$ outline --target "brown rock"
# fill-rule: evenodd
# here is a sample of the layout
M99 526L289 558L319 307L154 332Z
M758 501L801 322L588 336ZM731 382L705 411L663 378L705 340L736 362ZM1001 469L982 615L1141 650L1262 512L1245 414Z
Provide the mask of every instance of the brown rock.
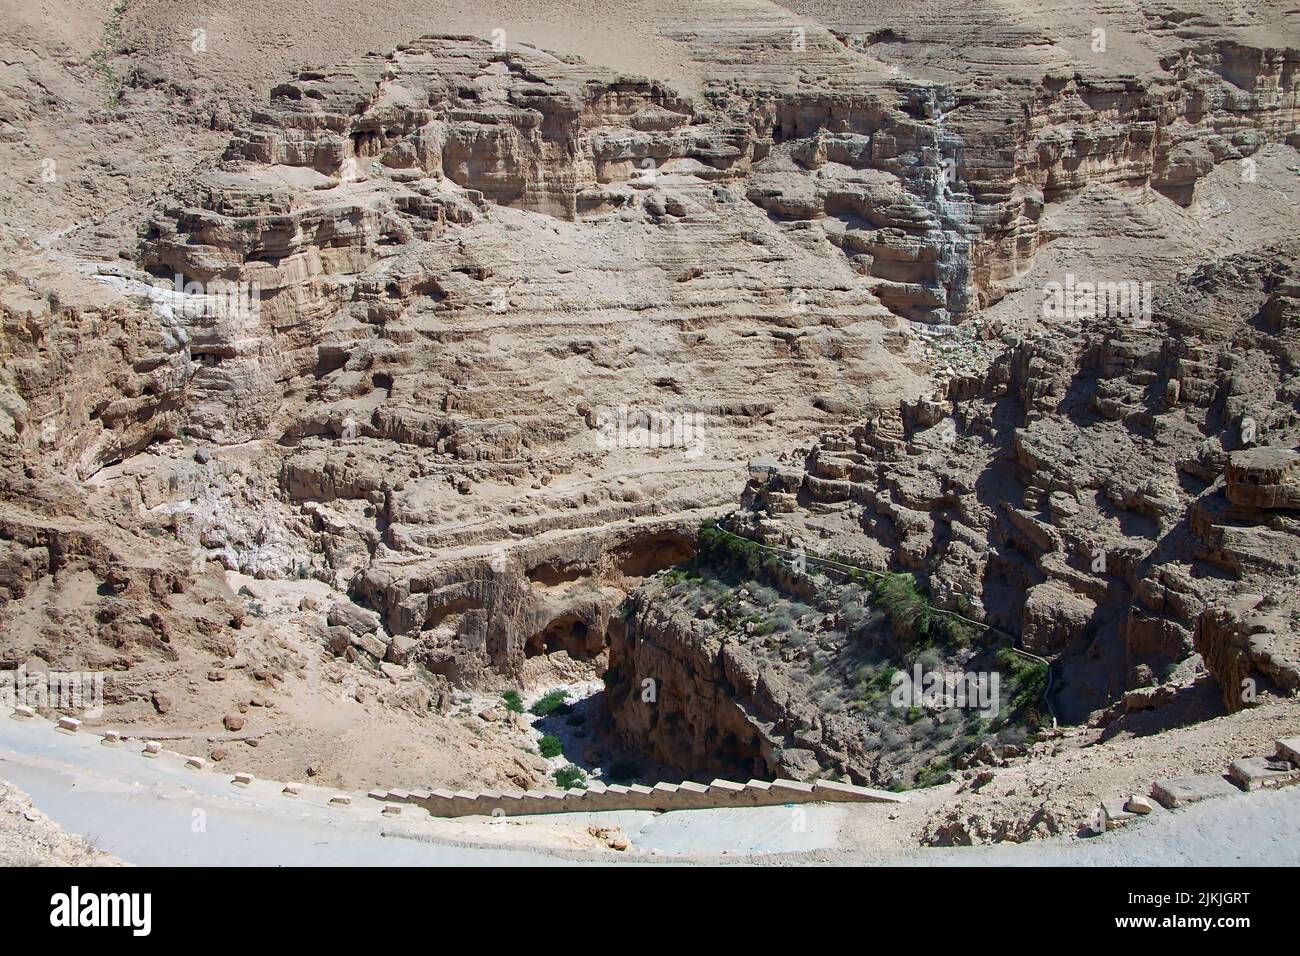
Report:
M1300 509L1300 452L1285 447L1259 447L1230 452L1225 472L1227 498L1235 505L1263 509Z

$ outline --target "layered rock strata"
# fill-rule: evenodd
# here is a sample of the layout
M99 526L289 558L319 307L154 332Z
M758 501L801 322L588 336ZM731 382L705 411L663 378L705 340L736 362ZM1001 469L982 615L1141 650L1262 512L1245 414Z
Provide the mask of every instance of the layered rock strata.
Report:
M1068 723L1089 720L1118 729L1184 721L1254 704L1265 694L1291 696L1300 688L1300 606L1289 582L1300 568L1300 542L1291 493L1300 419L1295 390L1298 247L1292 242L1202 266L1162 291L1149 323L1103 319L1065 324L1007 344L982 374L952 378L931 397L874 410L852 429L825 434L807 453L751 463L752 477L731 527L767 545L828 555L871 569L910 572L924 582L935 605L990 623L1015 636L1023 650L1053 659L1055 709ZM825 770L863 766L843 756L877 735L865 722L840 721L815 704L817 683L806 675L793 683L777 662L753 658L751 645L681 611L680 603L656 584L637 592L634 614L613 633L611 701L630 737L671 765L697 762L724 740L742 741L750 757L780 769L782 736L812 721L807 739ZM851 697L862 677L852 662L876 637L822 645L821 668ZM648 678L665 687L661 712L637 704L636 688ZM833 636L837 623L802 628ZM831 727L840 744L824 746Z

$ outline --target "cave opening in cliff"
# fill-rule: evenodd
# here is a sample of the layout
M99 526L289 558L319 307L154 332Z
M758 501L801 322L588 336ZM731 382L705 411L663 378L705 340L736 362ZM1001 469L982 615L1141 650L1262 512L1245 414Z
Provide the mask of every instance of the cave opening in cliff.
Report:
M530 583L544 587L560 587L582 581L590 577L590 570L574 563L567 565L547 562L536 566L527 570L527 576Z
M590 625L576 614L565 614L550 622L546 627L529 637L525 644L525 658L533 658L563 651L576 660L586 660L594 655L589 643L592 633Z
M691 539L681 534L670 533L638 540L617 555L620 573L626 578L643 578L669 568L685 563L695 556L695 548Z
M717 767L741 777L748 775L760 777L770 776L773 772L761 753L759 738L755 735L743 742L735 733L727 733L715 749L713 755Z
M382 139L381 134L373 130L365 130L354 132L351 137L353 145L354 153L357 157L367 157L379 155L382 150Z

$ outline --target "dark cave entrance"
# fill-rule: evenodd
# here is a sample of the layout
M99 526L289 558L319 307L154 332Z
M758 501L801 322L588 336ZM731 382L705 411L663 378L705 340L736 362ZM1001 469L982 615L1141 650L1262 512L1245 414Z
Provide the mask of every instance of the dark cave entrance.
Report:
M602 642L597 641L595 649L590 644L594 631L590 624L576 614L571 613L562 615L551 622L542 630L529 637L525 645L525 658L531 658L563 651L576 660L588 659L598 653Z

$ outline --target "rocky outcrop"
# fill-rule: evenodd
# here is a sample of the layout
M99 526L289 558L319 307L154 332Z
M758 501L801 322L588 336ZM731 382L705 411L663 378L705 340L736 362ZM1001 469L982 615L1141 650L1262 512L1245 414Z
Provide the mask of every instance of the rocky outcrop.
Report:
M1297 249L1289 245L1206 265L1163 292L1150 325L1136 328L1101 319L1010 343L992 359L981 380L953 379L929 400L903 402L895 416L882 409L852 430L826 434L802 460L755 462L735 525L754 540L786 549L840 555L854 565L918 573L938 606L982 619L1017 636L1025 651L1055 657L1053 698L1063 719L1072 722L1173 705L1183 688L1193 695L1202 668L1217 680L1230 711L1266 695L1296 693L1297 605L1285 582L1300 569L1300 533L1286 509L1300 418L1288 383L1297 344L1289 321L1260 323L1256 316L1291 314ZM707 739L708 712L754 755L770 761L775 741L742 727L791 720L791 697L754 696L773 671L729 666L737 651L704 641L708 626L700 620L669 622L655 604L638 604L610 661L626 655L632 675L656 674L690 704L670 733L653 710L634 706L636 685L619 672L618 688L629 696L619 724L646 746L664 748ZM1229 610L1250 596L1268 615ZM1107 710L1129 694L1141 704Z
M602 535L571 533L478 554L412 564L377 564L365 572L357 588L358 596L380 611L388 632L407 639L406 657L458 683L499 680L501 676L524 681L548 655L558 653L602 670L606 659L606 633L627 589L641 577L686 560L693 553L692 528L679 518L662 521L628 523L607 528Z
M739 348L774 366L785 390L807 363L832 369L846 351L863 356L893 318L843 263L824 266L741 200L734 184L748 172L761 145L736 115L683 100L665 87L527 48L501 52L473 37L426 37L385 56L369 56L284 83L234 136L222 162L157 211L142 233L139 263L160 280L153 295L183 318L190 362L177 430L220 449L265 442L250 475L221 464L239 455L213 454L198 485L215 507L187 510L179 519L206 552L248 573L319 575L383 615L387 632L412 641L410 659L463 681L521 676L533 650L602 662L606 621L631 581L688 556L690 529L733 494L744 451L772 442L770 423L848 415L849 404L753 401L748 374L725 370ZM619 242L641 243L645 267L630 270ZM193 466L160 462L189 493ZM820 319L827 310L844 316L828 327ZM793 273L809 277L795 297ZM670 423L651 435L645 421Z
M188 335L180 318L166 311L155 312L111 296L88 279L62 277L30 255L13 250L13 267L30 270L22 283L8 270L0 283L0 339L5 353L5 371L0 384L0 452L9 464L25 459L27 464L84 480L112 462L137 454L154 441L179 436L184 424L184 391L192 373L187 354Z
M1225 473L1227 498L1231 504L1244 508L1259 510L1300 508L1300 453L1288 448L1251 448L1230 452Z
M727 773L742 777L771 778L790 771L805 776L782 761L783 737L772 724L778 708L770 705L785 696L780 688L771 687L744 642L728 640L706 621L686 619L654 606L643 612L635 602L629 618L615 621L611 639L611 661L606 677L608 706L622 737L662 764L693 773Z
M678 571L646 583L632 592L626 610L611 622L609 667L605 675L606 704L621 742L686 777L700 779L716 773L811 780L827 778L898 789L947 777L956 756L977 739L991 753L1022 753L1021 743L1038 720L1029 710L1046 714L1039 693L1005 670L1005 643L995 635L962 636L937 629L924 638L903 636L898 621L887 623L862 575L822 573L821 566L781 557L737 564L715 548L697 558L688 572Z
M1263 693L1295 694L1300 688L1300 652L1296 641L1297 623L1300 617L1292 602L1278 597L1244 594L1229 604L1210 606L1196 619L1195 647L1219 685L1225 707L1232 712L1254 704Z
M0 658L4 670L12 670L35 658L39 667L54 664L66 670L99 671L112 675L104 692L115 702L141 697L145 691L125 672L132 668L164 667L180 659L180 649L175 643L183 634L185 648L221 658L234 655L247 616L214 565L191 567L185 550L175 545L144 551L132 537L120 531L87 533L76 516L47 517L39 521L10 508L0 510L0 610L6 639Z
M703 626L690 654L676 654L673 633L699 621L665 598L655 633L620 612L627 594L692 554L700 521L733 503L758 459L744 530L766 541L818 543L928 580L935 601L1013 629L1031 652L1063 657L1073 718L1131 691L1163 704L1203 662L1221 680L1284 690L1287 627L1237 634L1233 622L1199 624L1237 590L1268 596L1295 568L1292 479L1295 292L1291 247L1202 269L1162 306L1155 329L1094 321L1037 334L1020 301L1046 270L1113 255L1115 234L1151 249L1158 283L1213 250L1274 237L1297 130L1294 35L1274 5L1227 18L1206 4L1155 13L1084 5L1112 34L1111 54L1089 56L1055 11L1032 3L1009 19L981 2L937 18L917 9L705 1L658 10L633 34L686 68L641 78L521 44L436 34L398 45L378 27L373 55L333 17L315 26L334 43L265 45L261 14L228 24L227 54L175 62L168 30L120 8L90 72L77 45L47 58L8 35L0 149L21 174L0 202L5 257L0 316L0 620L20 658L121 666L139 700L154 700L146 681L189 686L184 668L250 661L262 673L297 672L303 659L345 684L363 674L401 710L447 713L453 692L601 671L613 655L625 706L659 663L673 691L658 723L625 708L629 734L673 762L895 782L914 779L953 735L923 721L862 729L829 697L820 668L850 643L836 607L798 608L809 647ZM275 582L317 588L319 599L272 602ZM289 59L325 65L264 85ZM256 38L257 67L239 62L238 36ZM169 714L180 722L188 695L169 687ZM1234 192L1258 158L1261 187ZM307 634L307 655L275 642ZM379 3L373 19L407 28Z
M664 468L660 488L578 487L576 469L611 465L601 446L610 414L640 422L642 394L696 392L695 408L671 400L667 416L697 414L721 449L754 450L749 428L780 413L772 403L752 403L744 380L718 385L702 368L730 352L709 326L756 323L782 362L832 365L882 334L860 330L863 307L888 327L896 314L928 321L957 320L999 297L998 281L1019 271L1037 249L1041 205L1101 183L1149 184L1183 200L1212 165L1291 135L1295 79L1285 52L1240 52L1231 73L1251 105L1245 119L1219 71L1226 53L1188 48L1162 65L1159 77L1125 80L1035 74L1015 89L959 93L947 85L899 78L856 84L845 69L819 89L713 83L701 99L530 48L501 49L471 37L431 36L283 82L232 138L222 162L161 208L142 232L139 265L177 283L190 362L178 426L188 435L223 446L270 439L280 446L260 464L267 479L275 467L291 535L262 566L308 567L383 613L390 632L418 642L415 656L440 674L520 673L531 645L597 658L619 588L558 603L522 574L482 575L482 552L554 533L594 529L569 540L582 554L618 550L601 528L653 515L682 531L730 496L725 481ZM602 280L589 307L574 313L572 270L590 268L578 226L640 237L648 267L627 283ZM1093 623L1094 594L1058 603L1046 589L1027 605L1031 644L1048 652L1076 643ZM629 359L589 334L642 322L677 323L680 342L643 381L621 378ZM919 569L938 543L928 513L940 498L906 493L879 507L897 533L902 566ZM869 468L827 448L817 453L805 493L830 505L870 483ZM1028 403L1050 404L1053 355L1022 350L1001 373ZM1025 507L1007 507L996 520L1040 552L1057 551L1060 536ZM914 433L945 418L949 399L910 396L904 427ZM504 514L474 500L475 487L533 486ZM807 416L848 418L856 406L832 395L814 395ZM1158 489L1135 489L1130 506L1156 515L1169 502ZM1009 557L1003 573L1026 589L1045 583ZM1175 653L1188 635L1176 629L1142 643ZM1102 389L1094 400L1100 414L1121 415L1123 399ZM1087 361L1147 364L1125 346ZM850 334L820 331L829 311L842 313ZM1017 436L1018 457L1031 461L1037 438ZM753 308L738 317L730 307L737 287ZM508 265L495 236L514 233ZM1175 158L1201 150L1211 159L1179 165ZM698 312L726 302L732 318ZM715 274L692 263L723 260ZM828 65L854 56L827 50ZM200 531L213 542L236 531ZM326 567L297 555L323 553ZM502 334L517 346L498 353Z

